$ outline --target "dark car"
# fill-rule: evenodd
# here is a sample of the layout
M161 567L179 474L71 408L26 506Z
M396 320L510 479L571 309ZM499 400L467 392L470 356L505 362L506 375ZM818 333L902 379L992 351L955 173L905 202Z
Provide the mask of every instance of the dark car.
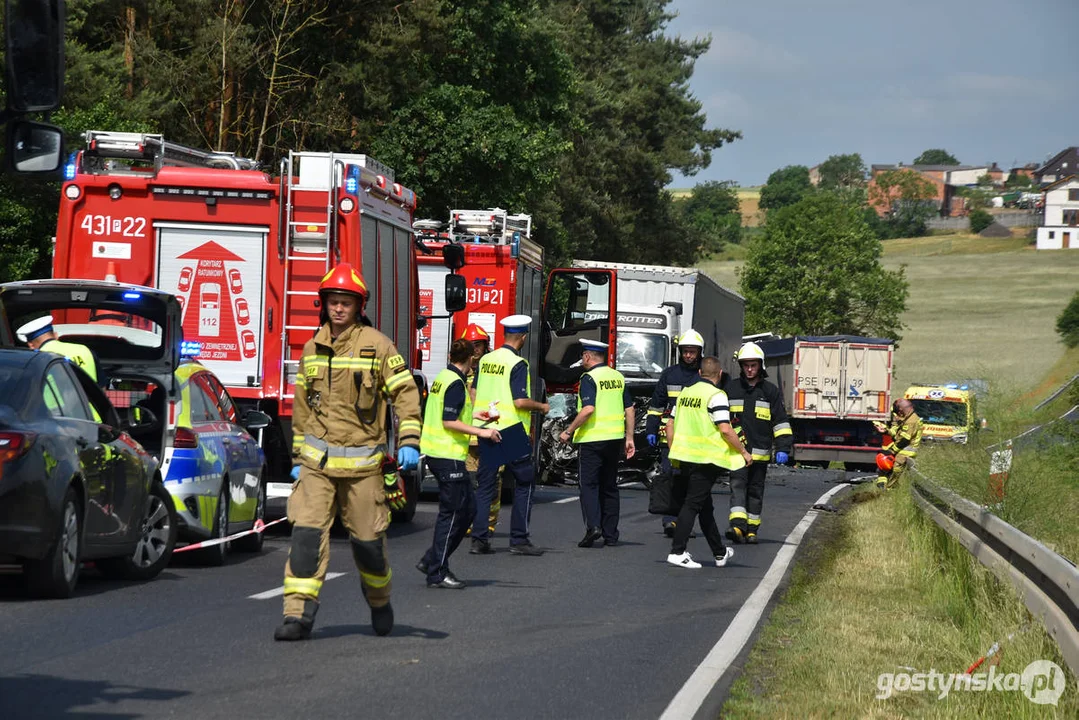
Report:
M67 359L55 354L24 349L0 349L0 563L21 563L30 589L40 596L67 597L74 593L81 561L92 560L105 575L147 580L157 575L170 561L176 537L176 521L171 499L163 485L157 463L128 433L136 424L122 422L115 409L94 382ZM142 421L153 421L152 414L145 413Z
M47 280L0 284L0 300L12 327L18 327L29 318L47 313L54 317L54 328L61 340L85 345L97 355L99 376L107 377L105 393L121 417L135 417L149 409L149 415L129 434L151 455L158 460L179 540L189 542L221 538L237 531L252 529L262 521L266 508L265 459L253 435L273 422L266 414L253 410L240 414L219 380L206 367L182 361L182 354L198 355L199 342L182 340L181 310L175 295L156 289L119 283L85 280ZM229 545L220 544L199 552L203 559L212 564L223 564ZM258 532L231 543L236 550L260 551L263 537Z

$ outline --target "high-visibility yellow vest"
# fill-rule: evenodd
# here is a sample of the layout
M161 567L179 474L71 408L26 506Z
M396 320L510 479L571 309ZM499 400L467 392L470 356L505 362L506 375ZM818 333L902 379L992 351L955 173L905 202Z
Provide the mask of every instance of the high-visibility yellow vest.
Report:
M503 347L485 355L480 359L477 374L475 405L476 410L486 410L492 401L498 401L499 418L491 423L485 423L478 419L473 419L473 426L491 427L501 430L522 422L526 433L530 432L531 411L516 408L510 387L510 377L512 369L520 363L524 363L527 371L528 362L508 348ZM530 381L526 379L526 391L530 392Z
M625 439L624 378L621 373L605 365L600 365L585 373L595 381L596 390L595 411L574 433L573 441L578 443ZM583 404L578 393L577 408L579 412Z
M451 368L445 368L437 375L431 385L426 404L421 442L421 452L430 457L462 461L467 458L470 436L463 433L447 430L443 425L444 402L446 393L454 383L464 383L459 374ZM472 407L467 388L465 388L465 404L457 419L469 422Z
M96 384L98 377L96 363L93 355L87 347L80 344L63 342L58 340L50 340L40 346L40 350L59 354L68 358L85 372Z
M674 441L668 454L671 459L698 464L711 464L731 470L736 470L746 466L743 458L727 442L708 415L707 402L719 391L715 385L703 380L682 390L678 400L674 421Z

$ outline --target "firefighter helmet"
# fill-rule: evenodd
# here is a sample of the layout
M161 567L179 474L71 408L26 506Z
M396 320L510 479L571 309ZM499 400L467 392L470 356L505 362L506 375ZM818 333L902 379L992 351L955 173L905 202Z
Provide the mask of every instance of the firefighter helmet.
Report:
M696 331L692 329L689 329L679 338L678 347L695 346L699 348L703 351L704 344L703 337Z
M758 360L761 364L761 370L765 370L765 358L764 353L760 346L753 342L747 342L742 345L735 355L735 359L740 363L744 361L753 360Z
M895 460L894 461L894 456L884 453L878 453L876 456L876 464L879 470L883 472L889 472L893 469Z
M462 339L475 342L480 341L490 342L490 337L486 330L477 324L475 323L471 323L464 330L460 337Z
M364 303L368 299L369 293L362 278L349 263L341 263L323 277L319 287L320 296L325 293L334 292L358 295Z

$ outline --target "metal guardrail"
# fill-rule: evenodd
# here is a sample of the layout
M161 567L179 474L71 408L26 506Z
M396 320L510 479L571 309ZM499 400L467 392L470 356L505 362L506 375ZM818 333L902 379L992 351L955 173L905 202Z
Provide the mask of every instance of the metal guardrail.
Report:
M1079 675L1079 569L1071 562L973 502L935 484L915 469L916 478L912 494L919 507L944 530L955 537L978 560L1004 582L1016 586L1027 609L1042 621L1048 632L1056 641L1066 662L1074 673Z
M1049 396L1039 403L1034 408L1035 411L1040 409L1054 400L1062 394L1076 382L1079 378L1079 374L1075 374L1071 379L1066 382Z

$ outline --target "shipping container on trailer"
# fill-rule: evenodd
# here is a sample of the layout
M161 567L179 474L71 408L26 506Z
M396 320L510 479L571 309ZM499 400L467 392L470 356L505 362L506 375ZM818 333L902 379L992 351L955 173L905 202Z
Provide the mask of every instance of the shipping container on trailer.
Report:
M831 461L849 463L854 469L869 469L882 444L882 437L872 426L873 421L887 422L891 414L894 351L895 343L889 339L839 335L829 336L782 338L757 342L764 351L769 379L779 387L791 422L795 443L794 459L801 464L826 466Z
M371 295L365 310L373 325L394 341L421 384L417 326L419 299L412 221L417 199L413 192L394 181L394 171L366 154L292 151L280 160L276 177L262 171L256 162L229 154L184 147L152 134L88 131L85 145L65 167L53 262L53 277L100 279L112 274L122 282L154 286L176 294L183 306L185 346L226 384L239 404L267 412L278 422L261 437L275 481L286 481L291 464L291 404L300 353L319 325L317 289L322 277L339 262L349 262L361 272Z

